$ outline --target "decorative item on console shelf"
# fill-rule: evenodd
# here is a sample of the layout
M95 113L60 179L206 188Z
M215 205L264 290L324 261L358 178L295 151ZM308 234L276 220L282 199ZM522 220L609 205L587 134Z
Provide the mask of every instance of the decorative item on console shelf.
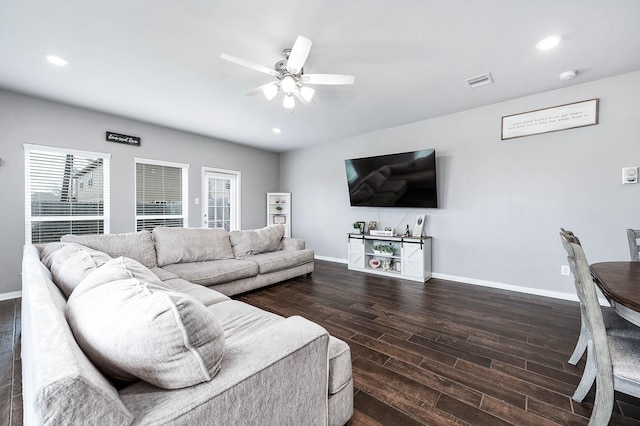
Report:
M357 221L353 223L354 233L356 234L360 234L364 233L365 226L365 222L363 221Z
M425 215L423 214L421 215L417 215L416 222L416 223L413 230L412 237L418 237L418 238L422 236L424 225L425 219Z

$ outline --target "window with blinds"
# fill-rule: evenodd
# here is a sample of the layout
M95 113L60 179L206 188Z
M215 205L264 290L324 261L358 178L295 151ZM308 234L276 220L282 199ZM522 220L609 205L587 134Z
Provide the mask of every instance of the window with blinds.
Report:
M157 226L170 227L187 227L187 197L188 165L143 159L136 159L136 231L146 230L150 231Z
M57 241L65 234L96 234L109 233L109 188L110 154L98 153L25 144L25 241L29 243L43 243Z

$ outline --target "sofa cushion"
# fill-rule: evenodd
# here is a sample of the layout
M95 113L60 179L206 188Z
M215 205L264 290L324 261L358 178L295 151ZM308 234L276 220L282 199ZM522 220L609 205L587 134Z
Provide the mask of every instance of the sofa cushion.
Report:
M305 264L314 261L314 252L308 248L304 250L290 251L279 251L259 254L251 256L245 259L256 263L258 266L260 274L275 272Z
M148 283L170 290L170 287L166 285L154 274L150 270L140 263L133 259L125 257L120 257L111 260L87 276L83 281L85 286L94 286L113 281L129 279L135 279L139 281Z
M161 388L170 389L183 388L211 380L219 370L224 350L224 333L215 317L203 304L186 294L170 290L153 282L143 280L140 266L131 271L131 263L123 258L117 258L107 263L88 276L76 289L68 300L66 314L70 326L79 345L96 366L108 376L120 381L130 381L141 379ZM111 281L112 277L123 274L126 269L132 277Z
M284 236L284 226L280 224L278 225L268 226L263 228L254 230L234 231L230 231L230 239L234 256L238 259L254 254L276 251L282 249L282 239Z
M181 278L172 278L162 282L174 290L180 292L185 293L194 298L206 306L210 306L217 303L230 300L229 297L219 292L198 284L194 284Z
M113 258L122 256L131 258L150 268L156 266L156 254L152 234L148 231L141 231L136 233L105 234L97 235L64 235L60 240L64 242L74 242L108 254Z
M225 259L230 259L234 257L229 238L229 232L222 229L199 229L162 227L158 227L153 230L157 254L157 262L160 267L171 264L196 262Z
M225 335L225 342L230 345L242 339L283 320L285 318L239 301L231 300L226 302L213 305L208 308L217 318Z
M350 348L345 342L330 335L329 342L329 370L328 391L330 396L337 393L349 383L352 377L352 366Z
M51 271L53 280L59 288L65 295L68 298L76 287L85 277L112 258L104 253L78 244L70 243L49 243L44 246L41 253L41 259L43 264Z
M201 262L172 264L164 266L163 269L176 274L180 277L192 283L208 286L225 283L251 277L258 275L258 267L256 263L251 261L232 259Z

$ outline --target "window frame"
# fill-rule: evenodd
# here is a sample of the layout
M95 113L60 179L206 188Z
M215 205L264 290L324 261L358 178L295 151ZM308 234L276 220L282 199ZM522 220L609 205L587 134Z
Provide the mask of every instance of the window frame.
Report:
M57 221L62 222L66 221L71 222L75 221L102 220L103 224L102 229L104 234L109 234L111 217L110 212L110 176L111 154L107 153L41 145L24 143L23 147L25 155L24 159L25 169L25 186L24 190L25 212L25 243L30 244L34 244L32 238L33 222L52 222ZM32 216L32 174L31 153L54 154L71 155L85 157L94 157L101 158L103 162L103 182L102 195L103 211L101 215L89 215L37 216Z
M188 181L190 164L150 159L146 158L134 157L134 228L138 233L138 220L151 219L182 219L182 227L187 228L188 226ZM137 170L137 164L162 166L182 169L182 183L181 187L182 197L182 215L138 215L137 210L138 201L137 194L138 185Z

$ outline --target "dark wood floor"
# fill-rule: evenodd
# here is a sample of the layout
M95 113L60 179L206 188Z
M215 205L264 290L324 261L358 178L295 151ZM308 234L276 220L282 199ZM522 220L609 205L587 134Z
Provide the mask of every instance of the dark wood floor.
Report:
M567 364L579 331L579 307L576 303L434 279L424 284L348 271L345 265L318 261L312 278L300 278L242 295L238 299L284 316L301 315L320 324L351 346L355 389L355 413L348 425L587 425L594 397L593 388L582 405L570 399L580 378L585 360L576 367ZM22 424L21 371L19 350L20 318L20 300L0 301L0 425L18 425ZM619 394L610 425L640 425L640 400Z
M284 316L301 315L324 326L330 333L346 341L352 349L355 413L349 425L389 425L587 425L594 399L594 388L581 405L571 400L584 366L584 358L577 367L566 363L574 347L580 326L578 303L434 279L424 284L348 271L346 265L318 261L312 278L294 280L240 296L240 300ZM618 393L611 425L640 425L640 400Z
M20 319L21 299L0 301L0 425L22 425L22 395L20 349Z

